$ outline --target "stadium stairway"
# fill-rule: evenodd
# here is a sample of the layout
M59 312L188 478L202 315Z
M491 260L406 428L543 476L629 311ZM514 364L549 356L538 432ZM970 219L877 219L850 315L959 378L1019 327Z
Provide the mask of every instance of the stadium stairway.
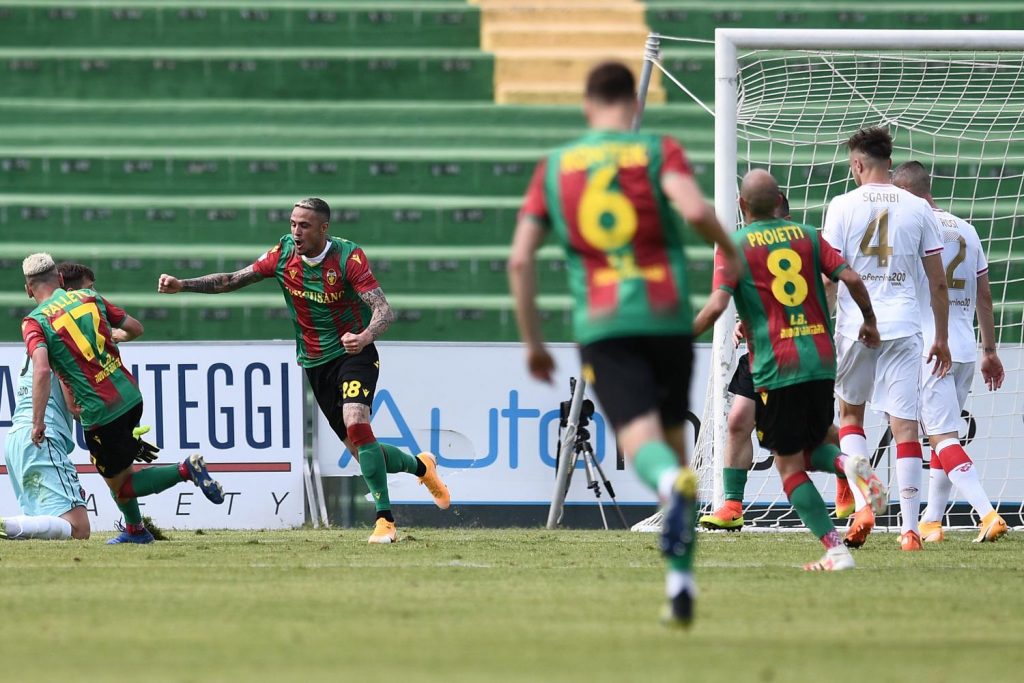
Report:
M100 288L145 320L150 340L292 337L277 288L268 283L220 297L159 296L153 291L160 271L186 275L237 268L252 261L285 232L292 202L302 196L323 195L333 206L332 232L363 244L399 314L390 339L505 341L516 338L511 303L504 289L504 258L520 199L538 157L584 129L578 103L582 74L598 59L617 56L638 66L647 29L709 41L715 26L1021 28L1016 3L902 2L849 11L843 3L737 1L724 6L695 1L569 0L556 4L537 0L391 0L376 3L347 0L218 0L211 2L97 0L81 4L35 0L0 1L0 301L0 339L15 340L28 303L21 292L20 257L37 248L96 267ZM712 191L713 120L681 91L656 79L652 98L669 104L648 108L644 129L681 137L706 192ZM1021 320L1020 261L1013 243L1012 207L996 206L986 219L994 226L992 274L1010 273L1011 281L995 294L1003 321ZM706 103L712 100L713 49L707 43L666 43L664 65ZM541 258L544 323L549 340L568 340L570 335L563 261L549 248ZM795 211L818 206L847 170L807 159L804 166L774 168L784 185L808 187L805 196L791 196ZM710 284L710 251L687 231L692 302L701 304ZM1015 162L981 165L982 189L1024 169ZM820 207L807 218L820 222Z

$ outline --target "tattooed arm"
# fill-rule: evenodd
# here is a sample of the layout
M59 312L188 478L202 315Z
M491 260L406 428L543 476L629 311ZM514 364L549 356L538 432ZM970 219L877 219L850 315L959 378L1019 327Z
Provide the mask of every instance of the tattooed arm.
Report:
M256 272L255 268L251 265L243 269L230 273L220 273L207 275L196 278L180 280L168 274L162 274L158 281L158 292L162 293L173 294L181 292L191 292L209 294L216 294L230 292L262 280L264 276Z
M346 333L340 338L347 353L352 354L358 354L368 345L376 340L390 325L396 319L396 315L387 300L381 288L377 287L371 290L359 294L360 298L372 309L372 317L366 328L358 334Z

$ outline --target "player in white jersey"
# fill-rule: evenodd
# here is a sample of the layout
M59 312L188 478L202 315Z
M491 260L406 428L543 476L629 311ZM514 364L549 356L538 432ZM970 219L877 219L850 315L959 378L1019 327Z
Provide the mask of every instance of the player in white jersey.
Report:
M920 423L932 446L928 503L919 526L924 542L943 541L942 522L951 488L954 484L981 518L980 531L974 542L995 541L1007 532L1007 525L992 505L984 490L972 461L959 442L958 435L962 411L973 380L977 355L974 321L976 311L983 345L982 375L990 391L1000 388L1004 378L1004 369L996 351L994 321L987 260L975 228L965 221L936 207L931 191L931 176L922 164L912 161L900 165L893 173L893 183L926 200L933 209L942 229L943 252L942 259L950 294L949 311L949 345L953 364L950 373L941 379L926 372L922 374ZM935 335L930 315L921 315L925 345Z
M885 128L872 128L859 130L848 141L851 171L857 188L829 202L822 235L863 279L877 314L881 346L872 350L856 340L863 317L844 286L838 291L836 336L837 358L836 394L840 400L840 445L844 454L869 456L863 428L865 404L888 415L897 453L896 467L902 518L901 549L921 550L921 542L917 527L920 504L922 453L918 435L918 406L923 345L919 301L930 294L935 334L926 356L936 377L944 376L951 364L947 341L948 307L947 289L941 259L942 245L937 221L928 202L890 183L892 140ZM874 515L858 490L853 489L857 508L844 541L853 548L863 544L874 525Z

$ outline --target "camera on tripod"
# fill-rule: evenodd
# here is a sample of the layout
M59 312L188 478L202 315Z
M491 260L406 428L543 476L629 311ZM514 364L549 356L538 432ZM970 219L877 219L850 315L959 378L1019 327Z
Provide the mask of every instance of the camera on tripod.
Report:
M561 430L567 426L570 414L572 401L571 397L574 393L576 388L576 378L570 378L570 400L560 402L559 407L560 413L559 425ZM588 425L595 412L595 406L592 400L584 398L581 404L581 408L579 417L578 428L581 432ZM578 430L577 438L581 437ZM588 433L585 438L590 438Z
M561 470L561 459L565 457L568 461L563 488L556 490L556 496L559 500L557 508L561 511L574 472L578 463L582 463L582 469L586 477L586 486L594 493L604 528L609 529L601 494L602 483L624 528L629 528L624 516L616 500L614 490L599 463L591 444L591 434L587 428L595 412L595 403L581 394L585 389L585 382L578 387L576 378L570 378L570 400L559 402L559 450L556 471ZM561 518L560 513L555 520L552 512L549 521L549 528ZM572 415L572 407L576 401L579 409L578 415ZM578 392L581 400L575 401ZM563 432L568 433L563 441Z

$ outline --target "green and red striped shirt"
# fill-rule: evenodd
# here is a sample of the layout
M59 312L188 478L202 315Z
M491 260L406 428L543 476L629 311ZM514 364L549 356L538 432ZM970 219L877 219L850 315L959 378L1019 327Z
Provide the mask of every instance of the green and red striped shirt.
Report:
M315 367L347 353L339 340L347 332L357 334L365 329L372 316L372 310L358 295L379 287L363 250L350 241L335 237L330 238L327 254L319 264L310 264L296 252L293 238L289 234L282 237L277 245L257 259L253 265L255 271L264 277L277 279L294 323L298 363L304 367Z
M574 325L577 342L584 344L607 338L641 335L690 334L693 317L686 284L686 266L679 220L661 186L661 178L668 173L691 174L681 146L671 138L642 133L611 131L593 131L553 152L538 164L520 213L552 228L565 248L570 289L575 301Z
M45 347L52 367L71 390L80 408L83 428L90 429L109 423L140 403L142 398L135 379L123 364L116 344L111 341L112 329L121 325L127 316L124 310L106 301L95 291L87 289L68 291L57 289L52 296L37 306L23 321L22 332L30 357L37 348Z
M724 262L720 252L716 251L713 289L720 288L734 295L737 310L746 330L754 385L758 392L821 379L835 379L836 360L832 326L821 277L822 273L834 281L847 264L835 249L819 236L815 228L783 219L754 221L732 235L746 265L744 273L738 281L723 278Z

